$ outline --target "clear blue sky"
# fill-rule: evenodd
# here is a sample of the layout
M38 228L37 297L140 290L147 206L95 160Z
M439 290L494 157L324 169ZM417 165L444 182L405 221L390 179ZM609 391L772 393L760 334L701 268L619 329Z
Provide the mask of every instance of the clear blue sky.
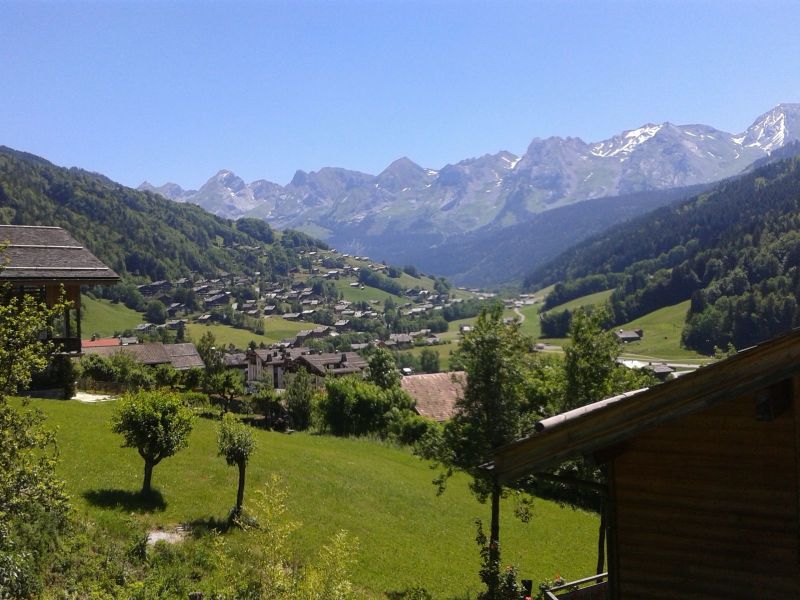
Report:
M221 168L231 169L248 181L265 178L285 185L296 171L336 166L376 173L402 155L430 168L503 149L522 154L533 137L576 136L593 142L647 122L704 123L736 133L778 102L800 102L800 3L793 1L493 1L489 2L409 1L166 2L162 1L42 2L0 1L0 144L36 153L58 164L96 170L126 185L172 182L195 188Z

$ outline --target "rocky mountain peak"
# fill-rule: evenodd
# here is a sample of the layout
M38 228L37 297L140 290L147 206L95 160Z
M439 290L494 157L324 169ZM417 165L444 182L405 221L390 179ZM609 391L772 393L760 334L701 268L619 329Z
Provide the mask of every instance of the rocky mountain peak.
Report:
M735 142L747 148L755 147L769 153L792 141L800 139L800 104L792 103L784 103L778 105L756 119L752 125L743 133L733 138Z

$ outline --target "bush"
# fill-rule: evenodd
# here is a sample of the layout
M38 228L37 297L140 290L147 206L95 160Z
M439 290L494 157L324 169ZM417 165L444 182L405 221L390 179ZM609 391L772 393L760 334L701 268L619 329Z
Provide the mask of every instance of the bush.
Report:
M407 393L398 388L385 390L374 384L355 377L343 377L335 379L329 379L326 383L326 394L319 400L318 408L322 428L337 436L360 435L375 433L386 436L389 419L389 413L393 408L399 410L409 410L413 405L413 401Z
M400 443L406 445L411 445L415 444L431 430L439 427L436 422L415 413L413 411L394 408L390 412L388 416L387 431L388 435Z

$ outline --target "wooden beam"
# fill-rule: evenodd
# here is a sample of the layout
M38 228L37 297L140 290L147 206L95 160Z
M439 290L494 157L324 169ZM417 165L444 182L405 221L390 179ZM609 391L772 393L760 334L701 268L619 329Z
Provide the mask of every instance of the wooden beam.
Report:
M620 442L639 432L701 410L727 398L731 398L769 386L783 379L800 374L800 331L796 331L743 352L729 359L616 402L611 403L577 417L561 421L530 437L501 448L495 455L495 466L501 481L506 484L532 472L547 469L577 455L584 455Z
M798 547L798 562L800 562L800 377L795 377L792 381L793 410L794 422L795 456L796 476L795 488L797 493L797 503L796 522Z

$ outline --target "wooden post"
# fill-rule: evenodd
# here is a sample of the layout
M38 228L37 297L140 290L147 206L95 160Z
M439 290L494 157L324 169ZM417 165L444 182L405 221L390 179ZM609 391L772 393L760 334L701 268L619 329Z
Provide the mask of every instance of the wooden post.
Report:
M797 507L796 520L798 543L798 549L800 549L800 377L794 377L791 381L792 408L794 420L795 446L795 461L796 471ZM800 562L800 550L798 553L798 562Z

